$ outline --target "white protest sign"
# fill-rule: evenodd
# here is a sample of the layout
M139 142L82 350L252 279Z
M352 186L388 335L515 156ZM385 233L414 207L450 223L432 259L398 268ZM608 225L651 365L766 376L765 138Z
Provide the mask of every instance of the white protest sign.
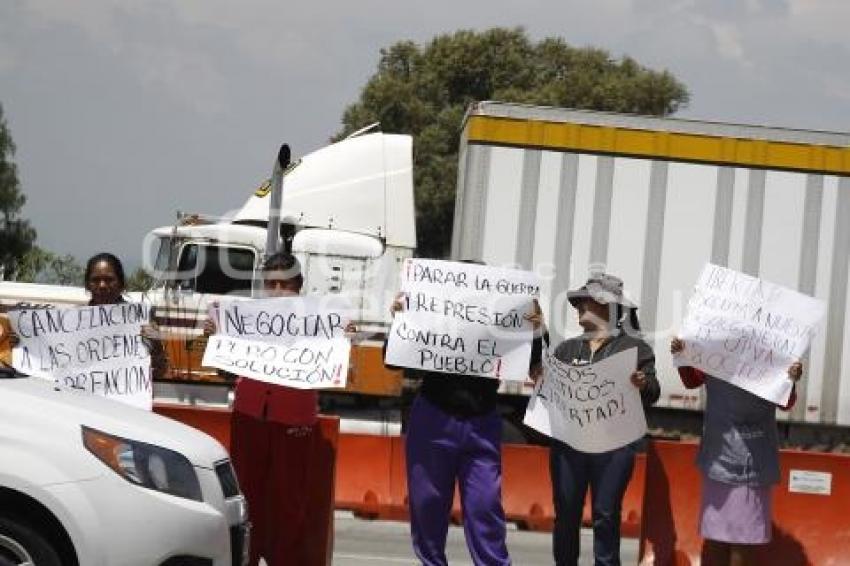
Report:
M210 337L204 355L202 364L261 381L300 389L345 388L349 364L350 341L344 333L351 316L350 304L338 297L286 297L260 300L222 300L218 306L217 334Z
M577 450L590 453L601 453L624 446L641 438L646 434L647 427L639 391L631 382L630 377L637 367L637 349L633 348L613 355L593 364L575 366L559 361L544 347L544 375L539 381L529 402L524 419L524 424L544 434L567 444Z
M679 337L685 342L685 349L673 359L677 365L695 367L715 377L725 380L758 396L780 405L787 405L793 386L787 374L788 367L806 353L819 321L824 317L825 307L823 302L795 291L721 266L707 264L697 281Z
M533 272L514 269L493 267L469 263L423 259L406 259L403 266L401 287L403 291L419 288L427 288L435 292L443 292L447 294L476 292L496 295L538 297L540 293L540 278Z
M12 328L21 341L13 351L13 366L24 374L52 380L61 385L95 394L149 410L152 405L152 376L149 352L141 336L141 326L150 322L150 305L136 303L64 308L50 308L11 310L8 314Z
M385 362L393 365L444 373L524 381L527 377L530 358L533 326L525 317L533 311L533 299L539 291L539 282L534 273L447 261L414 259L406 261L402 273L402 289L406 297L405 308L395 316L389 334Z

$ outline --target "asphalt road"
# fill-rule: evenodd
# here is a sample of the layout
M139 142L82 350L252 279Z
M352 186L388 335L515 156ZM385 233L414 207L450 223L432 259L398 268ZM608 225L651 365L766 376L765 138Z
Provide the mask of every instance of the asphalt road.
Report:
M361 520L339 511L335 518L335 540L333 565L338 566L418 565L412 551L409 535L409 524L400 522ZM508 547L513 563L518 566L552 565L550 533L525 532L513 529L508 531ZM448 562L453 566L474 566L465 544L462 527L452 526L450 530L447 545ZM621 547L621 559L624 564L637 564L638 544L637 539L623 539ZM592 566L592 531L583 529L581 565Z

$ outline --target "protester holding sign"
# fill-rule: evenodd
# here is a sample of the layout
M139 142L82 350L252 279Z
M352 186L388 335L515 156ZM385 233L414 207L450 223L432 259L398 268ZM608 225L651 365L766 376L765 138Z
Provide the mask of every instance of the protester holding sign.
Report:
M683 382L687 388L706 387L703 431L697 462L702 474L702 492L700 526L701 536L706 539L703 557L705 563L715 565L756 565L755 551L757 546L770 542L772 531L772 505L771 488L780 478L777 430L775 412L777 405L725 380L719 379L693 367L683 365L677 369ZM794 362L786 371L792 385L800 379L803 370L801 362ZM685 342L674 337L669 348L675 356L681 356L686 350ZM790 400L783 410L789 410L797 399L793 385Z
M29 308L15 309L9 312L12 331L10 341L13 346L13 365L22 373L54 380L61 385L113 399L149 410L152 404L153 379L161 377L167 365L163 347L156 336L156 329L149 305L127 302L123 296L125 282L123 266L117 257L108 253L99 253L88 260L85 272L85 286L91 296L88 306L64 308Z
M591 488L595 563L599 565L619 565L621 510L622 499L633 470L636 450L634 443L599 453L583 452L553 438L551 444L550 461L555 507L555 522L553 534L553 551L557 566L577 565L580 552L580 530L582 513L587 489ZM642 340L635 306L623 297L623 283L619 278L606 274L598 274L590 277L584 286L568 293L568 299L577 312L584 334L564 341L555 348L554 357L571 366L594 364L604 359L633 348L637 349L637 364L629 379L638 388L644 407L653 404L660 396L660 387L655 375L654 355L649 345Z
M536 274L521 270L489 267L468 262L417 259L405 259L401 288L405 297L405 311L395 318L389 331L385 360L389 365L433 372L524 382L527 378L528 363L531 352L532 325L523 317L532 311L534 297L539 294L540 283Z
M110 253L102 252L91 257L87 262L85 272L85 285L91 296L89 303L90 306L122 303L126 302L123 296L125 289L125 276L123 266L118 257ZM162 343L159 339L158 328L152 317L150 323L142 327L142 338L151 355L151 368L154 379L163 378L167 369L167 357Z
M240 376L236 384L231 433L231 457L248 504L252 526L250 565L257 565L261 556L269 566L301 566L309 563L310 548L306 541L328 531L324 513L331 505L333 475L327 470L311 469L310 462L316 459L315 451L321 449L317 441L318 393L316 389L298 389ZM300 263L295 256L278 252L268 258L262 269L263 295L268 298L294 297L300 294L303 283ZM209 336L216 330L214 322L208 320L204 333ZM308 497L316 493L322 494L319 499ZM317 482L327 483L316 488Z
M823 301L751 275L709 263L703 269L697 281L681 326L680 338L689 345L674 358L676 366L690 366L741 388L776 405L785 406L789 401L793 385L787 378L787 368L807 351L826 309Z
M408 367L404 370L407 378L421 381L419 392L413 402L406 428L406 459L411 533L415 554L425 566L443 566L447 564L445 546L456 483L460 494L466 542L475 565L507 565L511 563L507 549L505 516L501 502L501 418L496 410L499 379L482 375L464 375L435 368L431 370ZM465 269L449 262L428 261L420 272L443 273L441 284L449 286L464 280ZM491 355L495 347L489 333L478 330L457 331L456 338L471 343L490 340ZM531 343L530 371L539 373L542 345L539 336ZM542 330L542 315L536 301L527 297L534 309L524 317L538 333ZM393 316L407 311L410 295L402 292L390 307ZM467 263L467 267L478 273L468 278L480 282L487 281L487 268ZM532 333L528 332L527 341L532 342ZM495 285L488 290L498 293ZM453 316L454 310L449 308L449 316ZM385 364L388 358L385 344Z

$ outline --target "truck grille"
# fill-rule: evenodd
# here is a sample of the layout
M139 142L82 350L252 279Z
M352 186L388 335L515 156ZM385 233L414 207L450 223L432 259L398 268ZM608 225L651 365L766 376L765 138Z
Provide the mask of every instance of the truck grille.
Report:
M229 460L225 460L215 464L214 469L220 483L225 498L229 498L234 497L240 494L239 486L232 466Z

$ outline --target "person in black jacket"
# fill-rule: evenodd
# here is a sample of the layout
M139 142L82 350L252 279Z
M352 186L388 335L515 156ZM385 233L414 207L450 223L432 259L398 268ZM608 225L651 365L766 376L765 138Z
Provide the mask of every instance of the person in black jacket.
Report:
M577 565L580 552L580 530L582 513L587 489L591 489L595 564L599 566L619 565L621 510L622 499L633 470L636 450L634 443L603 453L581 452L562 442L552 439L550 453L550 469L554 494L555 522L553 534L553 551L556 566ZM631 382L639 389L644 407L655 403L660 396L660 388L655 372L653 351L641 337L636 307L623 297L623 283L619 278L606 274L597 274L590 277L584 286L567 294L571 305L577 309L579 326L585 331L582 335L560 342L553 355L562 362L573 365L591 364L629 348L637 348L637 367L631 376Z
M465 536L472 559L475 565L502 566L511 564L506 545L506 524L501 499L501 448L502 422L497 410L499 379L434 372L407 368L404 377L421 381L421 386L410 410L406 439L406 459L411 533L415 554L425 566L447 566L445 546L456 482L460 494ZM541 370L542 340L538 336L532 343L530 372L537 375ZM535 313L527 317L537 329L542 328L542 316L535 300ZM397 296L391 308L393 315L404 308L404 294Z

